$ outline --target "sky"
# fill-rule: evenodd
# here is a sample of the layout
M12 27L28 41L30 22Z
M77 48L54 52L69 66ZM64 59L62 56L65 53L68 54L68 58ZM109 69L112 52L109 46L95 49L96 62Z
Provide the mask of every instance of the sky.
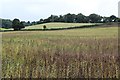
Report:
M98 15L105 16L109 16L113 15L118 16L118 3L120 0L0 0L0 18L9 19L14 20L12 19L17 18L23 21L37 21L41 19L42 17L43 19L48 18L51 14L54 15L63 15L69 13L76 14L81 13L87 16L93 13L100 14Z

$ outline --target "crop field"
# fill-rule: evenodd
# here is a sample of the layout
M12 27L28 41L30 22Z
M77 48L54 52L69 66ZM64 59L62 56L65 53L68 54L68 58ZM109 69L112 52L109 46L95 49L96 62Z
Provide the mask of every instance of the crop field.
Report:
M60 23L56 22L57 23L53 22L55 23L52 22L51 23L47 23L38 25L30 26L29 26L24 29L43 29L43 25L46 25L47 29L49 29L56 28L54 29L59 28L65 28L79 26L89 25L93 25L96 23L64 23L58 22ZM98 23L95 24L99 24L100 23Z
M119 27L116 26L112 27L108 27L90 28L74 29L68 30L48 31L25 31L3 32L2 35L2 77L5 78L119 78L120 76L120 71L119 62L120 58L118 55L118 28Z

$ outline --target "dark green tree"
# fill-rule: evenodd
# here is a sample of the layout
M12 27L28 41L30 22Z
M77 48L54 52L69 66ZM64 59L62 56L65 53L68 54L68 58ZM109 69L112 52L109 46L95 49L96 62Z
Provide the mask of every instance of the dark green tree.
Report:
M111 15L109 18L109 22L115 22L117 19L118 18L114 15Z
M1 27L4 28L9 29L7 28L12 28L12 21L8 19L1 19L2 22Z
M54 14L53 18L54 21L52 22L59 22L59 17L55 15Z
M27 23L26 21L26 26L30 26L31 24L31 22L29 20Z
M58 21L59 22L65 22L64 17L61 15L60 14Z
M102 22L105 23L109 22L109 17L102 17Z
M89 22L93 23L97 23L101 22L102 17L100 15L94 14L90 14L89 17Z
M21 23L19 19L14 19L12 23L12 28L15 30L21 30L21 29L26 27L24 26L22 21Z
M43 29L45 30L46 29L46 25L43 25Z
M46 19L48 19L48 22L58 22L59 18L57 15L52 15Z
M35 21L31 22L31 25L36 25L37 23L38 22Z
M77 16L75 14L71 14L69 13L65 15L64 14L64 18L65 22L71 23L75 22L75 18Z
M39 23L44 23L44 20L42 19L38 20L41 22Z
M87 23L87 17L81 13L80 12L77 16L76 14L76 19L75 19L77 23Z
M22 22L20 22L20 26L19 24L20 29L25 28L24 23Z

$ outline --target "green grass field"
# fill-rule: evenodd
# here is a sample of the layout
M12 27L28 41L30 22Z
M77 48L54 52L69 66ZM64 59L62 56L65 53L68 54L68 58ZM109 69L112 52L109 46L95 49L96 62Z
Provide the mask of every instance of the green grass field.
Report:
M2 68L3 74L2 72L2 77L7 78L31 78L29 77L38 78L118 78L120 77L120 73L118 56L118 28L119 27L116 26L112 27L106 27L90 28L74 29L68 30L48 31L25 31L3 32L2 35ZM52 24L50 24L48 22L47 26ZM36 25L39 29L39 24L38 26ZM53 27L55 26L50 26Z
M0 28L0 31L12 30L14 30L12 28L8 29L2 28Z
M66 28L80 26L85 26L90 25L101 24L99 23L68 23L56 22L52 22L50 23L46 23L37 25L27 26L21 30L43 30L43 26L46 25L46 29L55 29ZM7 29L3 28L0 28L0 31L13 31L13 29L11 28Z
M0 28L0 30L7 30L4 28Z
M89 25L94 25L94 23L61 23L55 22L57 23L53 22L55 23L51 22L53 23L47 23L38 25L30 26L29 26L24 29L43 29L43 25L46 25L48 30L49 29L56 28L54 29L59 28L65 28L78 26Z

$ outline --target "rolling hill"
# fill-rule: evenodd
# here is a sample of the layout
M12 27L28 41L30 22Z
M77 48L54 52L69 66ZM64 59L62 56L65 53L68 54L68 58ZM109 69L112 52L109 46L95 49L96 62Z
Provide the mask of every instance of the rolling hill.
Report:
M46 25L47 29L51 29L64 28L72 27L79 26L89 25L93 25L97 23L63 23L55 22L57 23L53 22L55 23L48 23L36 25L29 26L24 29L43 29L43 25Z

